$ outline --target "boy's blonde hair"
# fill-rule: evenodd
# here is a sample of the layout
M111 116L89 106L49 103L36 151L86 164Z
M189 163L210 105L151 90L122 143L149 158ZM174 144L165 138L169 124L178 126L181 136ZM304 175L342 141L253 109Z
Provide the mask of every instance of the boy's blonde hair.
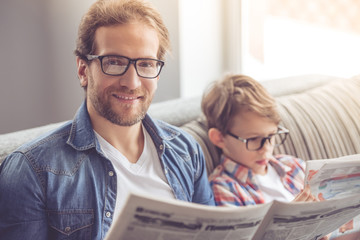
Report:
M227 75L222 79L213 83L203 96L201 106L203 112L207 120L208 128L216 128L223 134L227 133L232 123L231 121L235 115L242 111L247 110L258 114L263 117L266 117L272 120L275 124L279 124L280 119L275 100L260 83L248 76L242 75Z
M160 40L157 58L161 60L164 60L166 52L170 52L170 46L169 33L162 19L160 14L148 1L140 0L98 0L92 5L82 19L79 26L78 35L76 45L75 55L86 61L86 55L95 53L96 48L95 41L95 32L99 27L130 23L135 21L139 21L156 30L158 34L159 42Z

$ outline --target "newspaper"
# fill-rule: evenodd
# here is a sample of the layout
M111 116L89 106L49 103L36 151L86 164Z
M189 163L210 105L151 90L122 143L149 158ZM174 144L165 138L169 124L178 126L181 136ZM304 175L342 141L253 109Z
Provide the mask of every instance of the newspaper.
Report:
M323 201L313 202L284 202L274 201L270 203L244 207L220 207L208 206L176 200L165 200L152 196L147 196L137 193L130 193L119 217L115 219L105 239L110 240L137 240L141 239L154 240L266 240L299 240L320 239L327 234L337 232L340 226L345 227L351 223L354 229L353 218L360 220L360 155L353 155L334 159L307 161L305 181L310 187L313 194Z
M315 160L307 161L306 165L306 182L310 185L311 193L320 200L326 200L346 197L350 197L356 194L360 193L360 154L337 158L321 160ZM360 239L360 214L352 220L345 224L340 228L331 233L330 239Z
M126 203L119 217L115 219L105 239L110 240L137 240L141 239L154 240L250 240L300 240L319 239L338 228L356 216L360 214L360 195L330 200L323 202L306 202L298 203L294 202L288 203L276 201L270 203L244 207L220 207L208 206L176 200L165 200L150 196L145 196L140 194L130 193Z

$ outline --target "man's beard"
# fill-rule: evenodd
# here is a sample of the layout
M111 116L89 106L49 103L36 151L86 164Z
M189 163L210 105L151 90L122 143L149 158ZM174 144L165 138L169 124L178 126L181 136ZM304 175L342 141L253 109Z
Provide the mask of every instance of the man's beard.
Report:
M96 91L92 77L89 77L89 85L87 91L89 91L88 97L94 108L98 114L106 119L112 123L121 126L131 126L141 121L145 116L150 105L152 98L146 92L142 94L143 98L137 101L141 101L141 104L136 104L138 108L136 113L129 115L126 112L118 113L112 108L112 106L110 99L106 100L104 97L106 93L108 93L108 97L112 98L110 92L122 93L133 94L142 91L140 90L129 90L125 87L119 90L115 91L114 87L110 87L104 91L104 95L99 95ZM130 108L135 107L131 104L118 103L121 104L124 109L128 109L132 112Z

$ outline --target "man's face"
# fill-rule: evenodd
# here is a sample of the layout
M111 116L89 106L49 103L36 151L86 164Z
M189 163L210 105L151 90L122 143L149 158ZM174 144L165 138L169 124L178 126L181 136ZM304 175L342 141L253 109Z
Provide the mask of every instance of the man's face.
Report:
M137 75L134 65L130 64L129 69L121 76L110 76L103 73L99 59L95 59L91 61L87 67L83 81L80 79L81 85L87 88L86 94L88 110L92 119L100 117L104 118L113 123L122 126L130 126L135 124L143 119L149 107L156 89L159 77L151 79L142 78ZM136 22L127 24L98 28L95 33L96 55L119 55L131 58L151 58L156 59L159 46L159 40L155 30L141 23Z

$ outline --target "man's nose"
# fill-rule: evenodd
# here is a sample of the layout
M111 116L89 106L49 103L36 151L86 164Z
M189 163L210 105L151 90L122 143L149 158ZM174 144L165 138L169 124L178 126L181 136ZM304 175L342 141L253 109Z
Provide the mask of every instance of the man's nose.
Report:
M134 63L130 63L128 68L124 75L123 74L120 78L120 83L122 86L126 86L129 89L136 89L140 87L141 85L141 78L142 77L138 76Z

